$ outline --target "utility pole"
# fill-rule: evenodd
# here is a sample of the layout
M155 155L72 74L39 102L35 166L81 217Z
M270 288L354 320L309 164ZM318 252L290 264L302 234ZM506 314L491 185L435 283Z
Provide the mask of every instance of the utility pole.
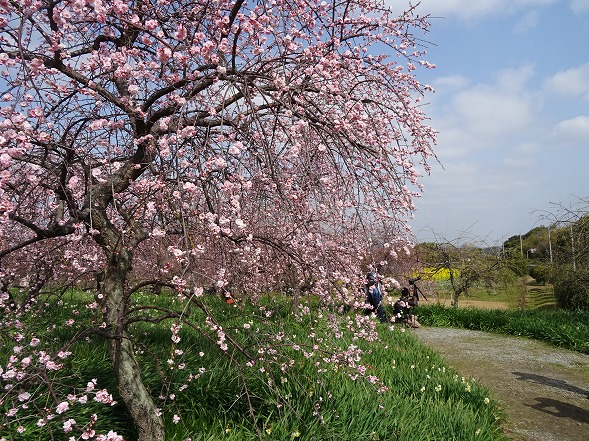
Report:
M576 271L576 266L575 251L574 240L573 231L573 227L571 224L570 229L571 242L572 252L573 270L574 271Z
M551 240L551 232L550 227L548 227L548 231L549 249L550 262L552 265L553 261L552 247Z

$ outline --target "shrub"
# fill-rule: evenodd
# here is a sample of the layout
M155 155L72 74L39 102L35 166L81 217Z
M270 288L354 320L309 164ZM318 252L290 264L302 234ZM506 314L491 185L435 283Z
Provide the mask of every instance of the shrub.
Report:
M557 302L560 307L572 310L589 310L589 269L585 269L578 271L574 271L570 270L562 271L555 275L554 286L554 292Z
M530 266L529 275L535 279L537 283L542 285L546 284L549 278L550 272L550 267L544 264L535 264L537 265Z

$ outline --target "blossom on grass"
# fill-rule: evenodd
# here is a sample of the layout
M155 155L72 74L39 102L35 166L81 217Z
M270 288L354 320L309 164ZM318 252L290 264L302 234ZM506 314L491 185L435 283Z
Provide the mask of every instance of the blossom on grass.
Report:
M56 413L59 414L61 414L65 412L69 409L69 403L65 401L60 403L59 403L56 409Z
M65 433L70 433L75 425L76 425L76 421L73 419L67 419L63 424L63 429Z

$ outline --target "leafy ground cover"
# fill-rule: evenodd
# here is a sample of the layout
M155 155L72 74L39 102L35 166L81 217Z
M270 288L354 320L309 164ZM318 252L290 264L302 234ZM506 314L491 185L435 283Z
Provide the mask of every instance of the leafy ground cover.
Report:
M340 337L342 348L357 344L364 352L363 362L367 371L366 379L350 377L350 372L320 359L304 356L302 349L294 347L282 363L272 363L250 369L232 362L224 356L214 340L215 334L208 335L193 329L181 329L182 351L170 344L171 331L168 325L138 324L134 331L143 349L137 354L139 361L156 358L163 361L159 364L145 363L143 374L153 394L160 397L160 405L166 408L166 439L173 440L360 440L475 440L498 441L505 439L500 427L502 410L486 388L446 367L439 356L401 328L378 323L379 341L363 343L344 333ZM226 329L245 345L255 346L256 341L267 336L306 336L309 349L315 344L312 329L327 328L330 320L328 315L313 314L301 320L289 315L289 306L275 298L262 308L267 314L260 314L260 305L247 305L243 309L227 306L218 299L210 299L222 312ZM5 404L0 407L3 416L1 433L5 440L26 440L69 439L62 429L68 420L85 419L90 414L98 415L95 430L115 430L129 441L136 437L122 405L106 406L95 403L71 403L68 412L40 425L21 410L14 418L4 418L10 411ZM118 400L115 384L109 370L104 339L90 334L77 343L61 374L61 380L53 383L57 395L65 394L68 388L84 388L90 379L95 379L98 387L105 388ZM86 313L82 297L78 294L43 305L51 314L40 315L32 311L30 317L38 326L38 335L59 347L77 333L75 325L70 328L54 326L76 309L81 321ZM44 395L42 390L30 390L31 409L51 405L35 398ZM3 340L0 363L5 364L12 348ZM270 309L279 320L267 320ZM186 377L188 367L197 374ZM17 426L26 429L20 435ZM229 352L237 360L238 354Z
M512 310L466 308L455 308L438 305L425 305L419 307L419 323L428 326L461 328L528 337L542 341L564 348L589 353L589 311L570 311L558 309L534 309Z

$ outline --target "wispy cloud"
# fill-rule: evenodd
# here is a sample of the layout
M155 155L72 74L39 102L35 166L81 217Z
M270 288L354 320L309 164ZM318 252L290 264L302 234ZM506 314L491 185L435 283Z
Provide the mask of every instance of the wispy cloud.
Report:
M490 84L479 83L475 84L463 77L443 77L440 82L435 82L436 89L443 95L450 87L450 96L441 102L434 102L431 110L433 123L440 131L440 156L447 154L452 157L463 155L471 155L475 152L486 149L496 149L501 142L512 137L534 123L539 105L535 96L526 87L526 83L533 75L534 71L532 65L519 68L503 70L496 74L495 82Z
M589 13L589 0L572 0L571 3L571 8L575 13L580 14Z
M536 10L527 13L523 15L521 19L516 23L514 31L519 34L524 33L534 28L538 25L539 19L539 12Z

